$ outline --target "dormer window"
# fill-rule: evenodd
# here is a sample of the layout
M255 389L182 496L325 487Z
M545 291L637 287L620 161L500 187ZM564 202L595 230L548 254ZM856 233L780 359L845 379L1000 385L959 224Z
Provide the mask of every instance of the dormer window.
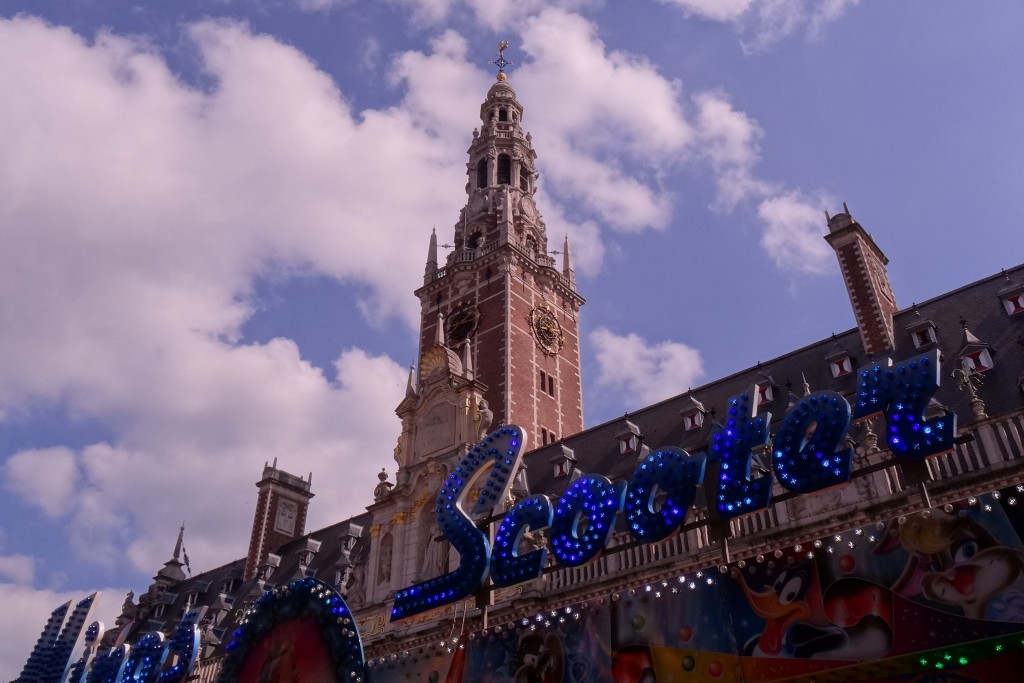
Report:
M234 578L228 578L223 581L220 588L220 593L226 594L230 594L234 592L238 586L238 580Z
M768 405L774 401L775 395L774 386L769 382L760 382L755 385L756 397L756 405L759 407Z
M307 537L305 547L300 556L300 564L307 566L312 562L319 550L323 542L308 538Z
M619 444L620 454L627 454L637 452L639 449L642 436L639 427L628 420L625 420L622 430L615 436Z
M198 601L199 595L199 591L191 591L186 595L185 606L186 608L190 608L196 605Z
M844 352L828 357L829 367L833 378L837 379L849 375L853 373L853 363L852 358L849 353Z
M963 369L971 373L983 373L995 366L990 346L982 341L968 329L966 321L961 320L964 327L963 334L962 347L958 353Z
M554 477L557 478L569 476L573 473L577 461L575 457L572 449L563 444L560 448L560 452L550 460L554 468Z
M690 411L682 414L683 425L684 431L695 431L700 429L703 423L704 417L704 413L697 409L694 409Z
M964 369L978 373L982 373L994 367L994 363L988 348L982 348L967 353L963 356L962 363Z
M269 579L280 565L281 560L281 556L274 553L268 553L265 560L260 567L260 578L264 580Z
M1024 286L1017 286L1000 292L999 296L1007 315L1014 316L1024 314Z
M702 427L707 411L702 403L696 399L692 395L688 395L685 399L684 407L679 411L683 424L683 428L685 432L697 431Z
M909 328L909 331L916 349L920 349L937 343L937 331L935 325L930 321L924 321Z
M158 619L164 617L166 605L162 604L157 604L154 608L153 613L153 617Z

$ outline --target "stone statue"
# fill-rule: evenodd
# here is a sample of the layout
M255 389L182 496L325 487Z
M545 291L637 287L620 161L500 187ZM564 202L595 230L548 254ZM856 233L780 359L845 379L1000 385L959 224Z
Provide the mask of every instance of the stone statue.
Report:
M392 535L389 531L382 539L378 560L377 583L382 584L389 583L391 578L393 547L394 540Z
M482 439L486 437L489 432L492 421L494 416L492 411L489 408L489 404L485 399L481 399L478 405L478 418L480 430L479 438Z
M346 585L345 598L349 607L354 609L362 606L365 600L365 562L357 562L352 568Z

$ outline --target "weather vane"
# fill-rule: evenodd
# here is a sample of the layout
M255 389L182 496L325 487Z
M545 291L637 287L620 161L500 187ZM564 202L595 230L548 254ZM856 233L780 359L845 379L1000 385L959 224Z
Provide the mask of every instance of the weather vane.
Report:
M498 57L494 60L491 60L487 63L496 65L498 68L497 80L502 81L506 79L505 71L505 67L508 66L514 65L514 63L505 59L503 54L509 45L507 41L504 40L500 41L497 53Z

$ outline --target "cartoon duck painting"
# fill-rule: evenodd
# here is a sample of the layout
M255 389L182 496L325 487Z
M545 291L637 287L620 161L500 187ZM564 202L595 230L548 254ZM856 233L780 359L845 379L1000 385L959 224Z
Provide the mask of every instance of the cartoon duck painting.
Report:
M840 628L827 622L813 565L783 566L763 590L756 591L750 588L742 573L734 569L730 575L740 585L752 610L765 624L762 633L748 641L743 653L748 655L808 657L841 647L847 640Z
M881 657L890 649L893 641L891 614L879 600L877 592L881 587L856 587L854 593L848 590L830 591L827 598L823 598L816 565L812 562L785 564L767 577L764 590L752 590L740 571L734 569L731 575L741 587L752 610L765 624L762 631L747 642L742 654L750 656L844 659L856 660Z

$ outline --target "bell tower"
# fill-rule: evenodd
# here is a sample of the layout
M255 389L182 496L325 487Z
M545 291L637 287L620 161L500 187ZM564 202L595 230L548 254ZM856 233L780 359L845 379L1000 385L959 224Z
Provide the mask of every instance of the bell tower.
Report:
M526 428L535 447L583 430L578 318L584 300L577 292L567 238L558 253L551 251L545 225L535 201L537 174L532 137L522 129L523 108L501 68L480 109L481 127L475 130L468 150L466 203L458 218L447 258L439 261L437 235L431 235L423 286L415 292L421 303L421 352L441 337L449 348L470 353L476 380L486 386L484 397L493 416L494 425L514 423ZM503 44L496 65L504 67ZM561 254L561 268L552 254Z

